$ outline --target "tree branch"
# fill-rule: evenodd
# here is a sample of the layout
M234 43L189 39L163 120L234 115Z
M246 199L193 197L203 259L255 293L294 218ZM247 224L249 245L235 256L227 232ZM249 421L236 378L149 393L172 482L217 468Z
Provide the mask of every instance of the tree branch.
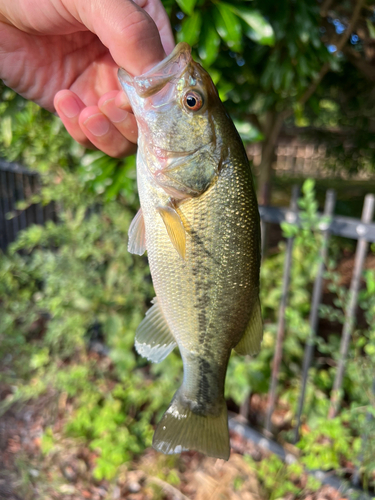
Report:
M333 1L334 0L325 0L322 6L321 5L320 13L321 17L326 17L329 9Z
M263 135L264 133L263 127L259 120L258 116L254 113L252 113L248 115L247 114L245 118L247 118L249 122L253 124Z
M345 47L343 51L347 58L350 63L354 65L370 82L375 82L375 66L367 62L364 58L360 57L356 51L350 47Z
M337 49L336 54L341 51L342 51L349 38L355 27L360 15L361 10L366 0L357 0L353 12L352 16L345 32L341 37L336 45ZM330 65L327 61L322 67L317 77L310 86L301 97L298 101L302 105L306 103L309 98L313 95L317 88L320 83L329 70Z

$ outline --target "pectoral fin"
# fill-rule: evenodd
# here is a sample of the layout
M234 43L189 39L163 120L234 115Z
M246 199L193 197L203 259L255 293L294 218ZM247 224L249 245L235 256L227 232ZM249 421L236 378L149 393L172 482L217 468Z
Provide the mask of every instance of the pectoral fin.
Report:
M259 299L257 296L253 309L251 317L244 334L240 341L234 349L238 354L243 355L254 355L259 352L262 339L263 335L263 325L261 313L261 308Z
M185 259L186 247L186 233L181 219L176 210L171 207L166 206L164 207L158 207L157 210L160 214L162 218L171 241L174 247L182 258Z
M163 313L156 297L153 300L153 305L147 312L144 318L136 330L135 347L138 353L142 356L153 362L157 363L163 360L177 345L175 340L166 321Z
M143 215L141 207L135 216L132 221L129 228L128 235L128 251L133 254L142 255L146 250L145 225Z

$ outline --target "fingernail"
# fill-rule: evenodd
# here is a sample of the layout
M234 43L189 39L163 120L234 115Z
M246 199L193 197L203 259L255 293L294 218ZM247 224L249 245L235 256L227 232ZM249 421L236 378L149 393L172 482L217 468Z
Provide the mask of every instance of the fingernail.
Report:
M85 127L94 135L99 137L104 135L108 132L110 127L110 123L106 117L105 117L100 113L99 113L88 118L84 123Z
M121 109L115 105L115 99L113 98L109 99L103 103L103 107L105 108L105 113L108 118L114 123L119 123L125 120L128 115L128 112L122 109Z
M81 109L79 105L75 99L71 97L67 97L69 98L63 98L59 101L58 102L58 107L61 112L67 117L69 118L73 118L79 114Z
M120 92L116 97L115 99L115 103L116 107L123 109L131 107L130 106L129 101L125 93L124 92Z

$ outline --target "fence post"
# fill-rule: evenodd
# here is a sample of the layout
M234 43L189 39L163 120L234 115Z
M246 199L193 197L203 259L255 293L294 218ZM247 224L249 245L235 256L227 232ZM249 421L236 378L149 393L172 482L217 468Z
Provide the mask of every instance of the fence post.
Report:
M362 465L364 460L365 448L365 444L369 438L369 433L366 427L362 434L361 439L361 450L360 454L358 458L358 462ZM352 485L356 488L360 486L360 468L356 467L355 472L352 479ZM366 417L366 423L370 423L373 418L373 414L368 411ZM372 384L372 394L375 400L375 377Z
M4 225L3 231L4 237L4 241L2 241L2 247L4 251L8 244L12 239L12 229L10 221L6 218L6 214L10 211L9 196L9 189L8 187L6 171L0 170L0 181L2 193L1 199L2 205L2 210Z
M284 266L282 292L278 316L277 336L276 337L275 352L273 360L271 383L268 398L268 403L266 421L266 432L271 433L271 419L275 404L277 383L282 356L282 350L285 328L285 311L287 303L291 266L292 256L294 241L294 237L287 238L287 246ZM297 204L299 193L299 186L293 186L292 195L290 206L291 220L287 221L295 224L297 217Z
M320 260L317 275L314 284L311 309L309 318L310 330L309 336L306 342L304 355L302 377L302 383L301 392L298 405L297 414L297 421L294 436L294 443L298 442L299 438L299 431L301 423L301 419L304 403L308 376L308 372L310 367L314 347L319 315L319 307L321 300L324 270L327 257L329 236L330 238L329 225L325 225L321 228L323 232L323 239L320 251ZM324 211L324 216L332 217L334 210L336 198L334 190L327 190Z
M36 203L35 205L34 203L35 211L35 218L36 224L44 225L43 224L45 219L44 218L44 213L43 208L40 203ZM33 176L32 179L31 185L33 193L34 194L38 194L40 189L40 184L39 184L37 176Z
M11 211L15 212L16 208L17 196L15 181L15 175L13 172L9 171L7 173L9 194L11 197ZM10 218L13 230L13 240L14 238L15 240L19 230L19 221L15 214L13 212L11 220Z
M329 418L334 418L337 414L341 398L340 393L342 385L345 367L345 363L349 347L349 344L354 322L354 318L357 306L358 294L362 272L368 246L368 242L366 239L366 229L363 224L359 224L357 228L358 235L363 237L358 240L356 251L354 267L349 293L349 301L345 313L345 321L342 333L340 348L340 356L337 370L332 392L329 413ZM361 221L362 223L367 224L372 222L374 212L375 198L373 194L368 194L365 198Z
M24 201L25 197L24 196L24 174L22 173L16 173L15 176L15 183L16 187L17 199L14 209L16 210L16 206L18 201ZM16 212L16 216L19 220L18 225L19 223L19 230L24 230L27 226L26 215L24 209L21 210Z

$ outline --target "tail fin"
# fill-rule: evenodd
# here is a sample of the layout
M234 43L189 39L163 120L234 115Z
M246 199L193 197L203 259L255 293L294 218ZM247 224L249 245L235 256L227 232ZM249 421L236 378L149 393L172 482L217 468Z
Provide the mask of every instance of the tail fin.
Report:
M222 401L220 414L217 416L206 415L206 416L193 413L190 408L182 404L179 394L181 390L181 387L176 393L169 407L163 416L155 432L153 440L153 446L156 450L165 454L172 454L190 450L195 450L212 457L228 460L230 455L229 430L228 431L227 409L224 397Z

